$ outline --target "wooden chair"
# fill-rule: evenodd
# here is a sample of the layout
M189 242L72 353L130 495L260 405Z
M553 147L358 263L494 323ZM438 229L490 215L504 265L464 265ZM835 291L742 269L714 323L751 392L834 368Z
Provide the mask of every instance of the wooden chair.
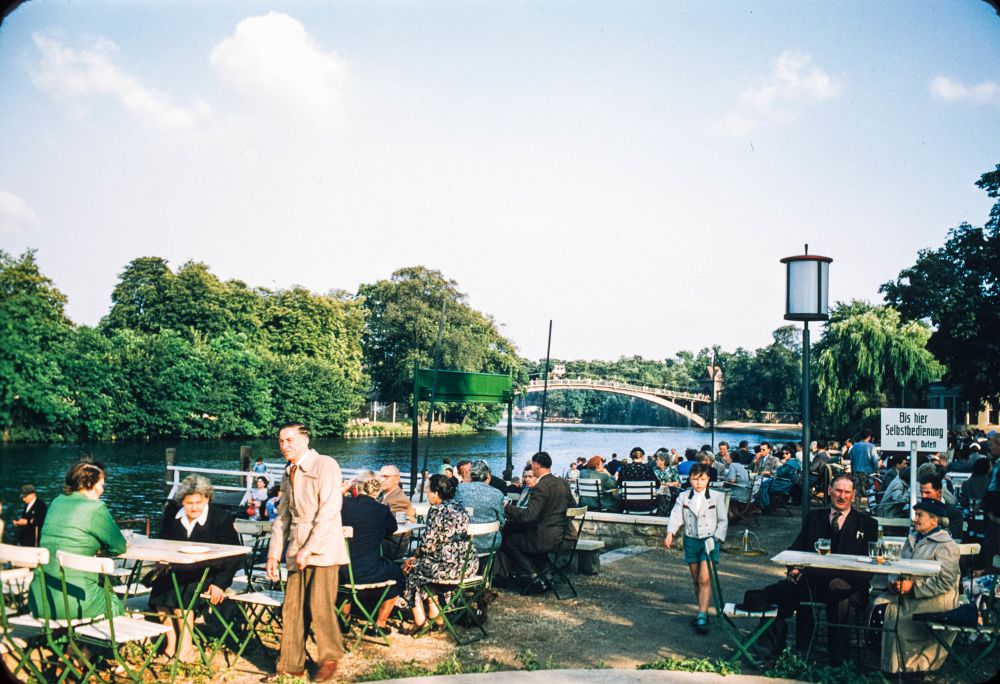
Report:
M15 568L3 571L3 596L0 602L0 657L11 656L13 660L12 674L16 679L22 673L40 682L47 682L45 651L47 647L54 648L57 656L61 654L62 647L53 631L53 626L48 620L37 620L28 615L27 619L17 620L16 609L23 606L23 597L32 578L41 574L40 567L49 561L48 549L40 547L25 547L0 544L0 564L11 563ZM7 615L12 608L15 615Z
M428 598L437 605L441 617L447 630L458 645L467 645L487 636L482 617L476 610L479 599L488 587L487 578L491 573L495 551L490 552L483 563L480 559L474 541L475 537L488 537L493 543L500 532L500 526L498 521L486 523L470 523L468 527L469 544L464 555L462 568L458 580L435 581L427 587ZM471 623L480 633L464 640L456 628L459 622ZM488 547L493 548L497 544L491 543ZM449 597L442 602L442 596ZM430 626L432 621L428 620L427 625Z
M586 506L592 510L602 511L601 500L601 485L600 480L588 478L581 478L577 480L577 486L578 500L582 503L584 499L592 500L596 502L595 507Z
M392 587L396 585L396 581L392 579L374 583L357 583L353 573L353 567L350 560L350 541L353 537L353 527L346 526L342 528L348 553L348 562L346 566L350 581L338 583L337 593L342 599L337 612L346 632L350 630L353 623L359 622L358 613L364 618L351 648L355 648L368 634L375 634L377 642L387 646L391 645L387 633L376 624L378 613ZM350 609L345 616L344 608ZM375 599L374 604L366 599Z
M620 483L621 493L622 512L637 515L651 515L655 513L658 484L653 482L634 482L626 481Z
M982 624L967 627L930 622L925 623L941 646L958 661L961 670L955 681L970 681L976 667L987 659L1000 643L1000 602L998 598L998 587L994 586L986 595L983 604ZM975 547L975 554L979 553L979 544L959 544L963 557L972 552L972 548L963 549L963 547ZM993 560L994 570L1000 571L1000 556L995 556ZM970 646L972 653L971 658L963 653L963 646ZM996 676L995 668L992 675Z
M141 684L159 647L172 627L158 622L148 622L141 617L136 619L129 615L115 615L111 581L115 568L113 559L79 555L57 550L56 557L59 567L65 612L69 613L71 591L66 579L66 569L99 574L104 595L105 611L103 617L81 624L70 621L67 627L67 651L84 671L79 681L87 681L90 676L97 673L101 663L90 655L82 646L90 645L109 650L117 664L131 681ZM126 644L146 645L144 657L137 669L124 655L121 648ZM71 669L67 668L60 682Z
M709 543L714 544L714 540L708 539L706 543L706 549L709 553L707 562L712 586L712 597L718 620L724 631L736 648L736 653L729 659L729 663L735 663L742 657L755 667L760 667L760 660L751 653L752 647L778 617L778 606L771 606L765 610L752 612L738 609L735 603L725 601L716 563L711 559ZM758 621L756 627L748 630L737 625L735 619L754 619Z
M570 598L575 598L578 594L569 576L570 571L576 551L585 515L587 510L585 506L566 509L567 530L558 548L549 554L550 560L549 564L540 571L541 580L545 583L547 589L551 590L559 600ZM565 584L569 589L569 594L565 596L559 594L559 583Z

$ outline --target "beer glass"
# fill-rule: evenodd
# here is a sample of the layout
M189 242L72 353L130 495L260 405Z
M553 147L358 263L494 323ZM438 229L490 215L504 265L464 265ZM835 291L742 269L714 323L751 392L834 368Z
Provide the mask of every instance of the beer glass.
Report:
M814 547L817 552L821 555L828 555L831 550L831 540L828 538L820 538L814 543Z

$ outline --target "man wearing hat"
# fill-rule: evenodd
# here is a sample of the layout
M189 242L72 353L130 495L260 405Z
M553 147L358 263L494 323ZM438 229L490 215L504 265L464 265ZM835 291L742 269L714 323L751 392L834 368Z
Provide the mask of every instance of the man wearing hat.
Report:
M778 605L778 618L761 640L763 647L771 647L771 656L776 656L784 649L787 631L786 619L796 613L796 647L804 653L813 637L813 608L802 602L825 601L830 625L828 631L828 648L831 665L839 665L849 653L849 630L834 625L849 624L852 608L858 616L868 604L870 573L832 570L790 568L785 579L764 589L772 603ZM817 539L830 539L830 553L857 555L867 555L867 542L877 541L877 523L869 514L852 508L855 492L853 479L848 475L843 474L833 478L828 491L829 508L810 511L802 530L789 548L793 550L814 552Z
M917 614L949 611L957 607L959 602L960 552L956 543L941 525L947 514L946 506L940 501L924 498L915 503L913 529L904 545L901 558L939 561L942 569L937 575L926 577L901 578L894 575L889 575L889 588L875 600L876 611L884 605L884 625L895 625L895 630L883 630L881 668L886 673L903 673L905 679L916 678L942 667L948 653L925 625L917 623L912 617Z
M24 504L24 508L19 518L14 520L13 524L17 529L17 543L22 546L38 546L38 541L47 510L47 506L37 495L35 488L32 484L26 484L21 487L20 498Z

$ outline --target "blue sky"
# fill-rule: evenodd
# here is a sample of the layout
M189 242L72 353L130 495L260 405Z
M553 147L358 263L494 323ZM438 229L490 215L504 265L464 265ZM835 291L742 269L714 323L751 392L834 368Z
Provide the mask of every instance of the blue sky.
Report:
M68 315L78 323L95 324L107 310L117 275L131 259L149 255L205 262L222 278L238 278L252 286L355 290L405 265L424 264L457 280L473 306L492 314L527 357L544 356L548 319L554 319L553 355L563 358L669 357L681 349L759 347L783 321L784 270L778 259L809 249L831 257L831 300L878 299L877 288L962 221L982 225L992 203L973 183L1000 160L1000 17L984 2L341 2L32 2L16 10L0 27L0 248L14 254L36 247L42 269L69 298Z

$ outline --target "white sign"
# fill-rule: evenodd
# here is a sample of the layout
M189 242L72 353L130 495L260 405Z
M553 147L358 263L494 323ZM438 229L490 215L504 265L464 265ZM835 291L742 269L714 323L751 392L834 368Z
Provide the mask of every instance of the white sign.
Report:
M916 450L920 452L943 452L947 450L947 411L943 409L881 408L881 449L891 451L911 451L911 442L916 442Z

